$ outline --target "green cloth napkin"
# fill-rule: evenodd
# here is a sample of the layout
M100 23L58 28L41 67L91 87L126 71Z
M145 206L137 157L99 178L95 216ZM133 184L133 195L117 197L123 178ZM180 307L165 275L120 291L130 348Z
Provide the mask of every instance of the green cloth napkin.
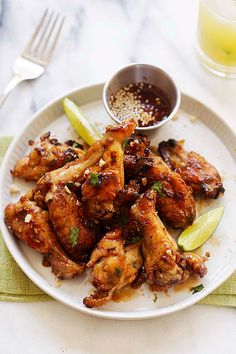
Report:
M27 277L21 270L11 256L4 242L1 233L0 236L0 300L3 301L27 302L38 301L47 301L53 299L41 290L30 280ZM218 305L236 307L236 273L234 273L227 281L211 294L199 302L201 304ZM9 145L12 138L10 137L0 137L0 164Z

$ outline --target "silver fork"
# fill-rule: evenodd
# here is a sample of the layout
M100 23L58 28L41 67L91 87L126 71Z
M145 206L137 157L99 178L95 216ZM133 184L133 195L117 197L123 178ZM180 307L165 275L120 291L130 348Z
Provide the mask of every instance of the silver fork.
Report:
M45 71L57 42L65 19L65 17L61 17L60 14L55 14L55 11L51 12L47 9L46 9L28 44L21 54L16 60L13 66L14 77L13 77L4 90L0 97L0 109L3 104L11 91L22 81L27 80L35 79L41 76Z

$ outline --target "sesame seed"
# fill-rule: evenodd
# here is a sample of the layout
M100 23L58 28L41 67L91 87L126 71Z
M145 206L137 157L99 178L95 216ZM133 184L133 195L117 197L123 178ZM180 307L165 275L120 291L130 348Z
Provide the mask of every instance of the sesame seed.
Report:
M50 192L49 192L46 194L45 201L47 203L51 200L53 199L52 193Z
M88 170L87 168L84 173L85 178L90 172L89 168Z
M24 221L25 223L29 223L32 219L32 215L31 214L27 214L25 217Z
M109 102L110 108L114 115L122 121L132 118L134 118L140 126L148 126L152 125L161 120L165 119L168 114L161 110L156 110L158 105L162 104L161 98L156 95L160 95L161 90L152 85L142 82L137 83L129 84L122 88L115 94L112 97ZM168 105L164 107L167 111ZM149 90L153 88L153 91Z
M71 194L71 192L69 188L67 187L69 186L65 186L64 188L66 193Z
M99 167L101 167L101 168L105 165L105 161L101 158L99 162Z
M147 178L145 177L143 177L141 181L142 181L142 185L145 186L147 185Z

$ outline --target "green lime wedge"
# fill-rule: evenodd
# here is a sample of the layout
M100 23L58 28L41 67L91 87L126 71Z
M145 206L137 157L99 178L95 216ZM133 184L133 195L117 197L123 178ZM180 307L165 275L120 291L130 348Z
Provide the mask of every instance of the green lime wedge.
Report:
M178 239L178 245L185 251L191 251L201 246L205 242L206 242L215 230L218 225L220 221L224 211L224 207L219 207L208 212L202 215L195 220L193 224L184 230L180 235Z
M99 134L97 130L95 131L78 106L73 102L67 98L63 99L63 104L64 110L72 126L79 135L87 144L91 146L94 142L100 139L101 139L101 135Z

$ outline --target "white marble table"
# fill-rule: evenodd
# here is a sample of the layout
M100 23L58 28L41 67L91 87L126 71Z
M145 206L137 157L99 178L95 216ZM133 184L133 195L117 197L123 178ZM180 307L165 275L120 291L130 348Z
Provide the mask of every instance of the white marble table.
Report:
M36 81L24 83L11 94L0 113L0 135L17 135L23 124L29 120L32 114L54 97L77 86L105 81L113 71L126 63L137 61L153 63L167 70L177 81L181 90L204 102L221 115L236 132L235 102L236 80L225 80L214 76L206 71L198 62L195 50L195 38L198 2L186 0L45 0L38 1L21 0L0 0L0 91L11 77L11 65L17 55L24 46L45 7L57 9L66 15L66 22L52 61L45 75ZM124 322L105 320L89 317L57 303L0 303L0 353L6 354L57 353L109 354L114 353L162 353L175 354L236 353L235 335L236 327L235 309L198 305L168 317L136 322Z

